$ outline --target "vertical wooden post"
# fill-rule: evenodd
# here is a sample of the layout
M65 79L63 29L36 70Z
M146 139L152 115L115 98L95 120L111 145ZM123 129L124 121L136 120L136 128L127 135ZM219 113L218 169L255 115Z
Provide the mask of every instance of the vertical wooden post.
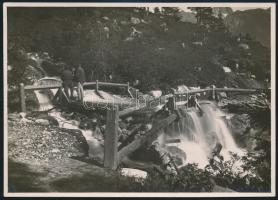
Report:
M96 81L96 92L98 92L99 88L99 84L97 79Z
M22 112L26 112L26 106L25 97L25 93L24 84L22 83L20 83L20 95L21 109Z
M127 91L129 91L130 86L128 81L127 83Z
M211 86L212 90L211 94L212 96L211 95L212 100L215 100L215 94L216 96L215 91L215 85L213 85Z
M81 85L82 84L78 83L77 88L77 93L78 101L80 101L81 91Z
M117 170L118 162L118 128L119 114L119 110L118 106L116 106L111 109L113 110L107 110L106 125L105 137L104 146L104 167L115 170L116 168Z
M78 97L78 101L81 103L83 103L83 85L80 83L78 83L78 89L77 87Z
M138 92L140 90L136 89L136 95L135 93L136 103L136 107L139 108L140 106L139 102L140 103L139 101Z

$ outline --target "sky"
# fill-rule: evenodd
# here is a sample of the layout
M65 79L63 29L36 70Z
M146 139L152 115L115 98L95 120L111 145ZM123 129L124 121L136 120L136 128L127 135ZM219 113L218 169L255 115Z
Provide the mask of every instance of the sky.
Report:
M258 9L256 8L267 9L264 7L231 7L233 11L242 11L252 9ZM191 10L190 10L186 7L180 7L180 9L186 12L191 12ZM152 11L154 7L152 8L151 6L150 9Z
M254 8L256 7L234 7L233 9L232 7L233 11L241 10L240 11L244 10L255 9L256 9L261 7ZM260 9L264 9L266 8L262 8Z
M231 7L233 11L239 11L237 10L243 11L244 10L255 9L260 8L264 9L266 8L258 7ZM188 10L190 13L190 10L186 8L180 8L183 10L187 12Z

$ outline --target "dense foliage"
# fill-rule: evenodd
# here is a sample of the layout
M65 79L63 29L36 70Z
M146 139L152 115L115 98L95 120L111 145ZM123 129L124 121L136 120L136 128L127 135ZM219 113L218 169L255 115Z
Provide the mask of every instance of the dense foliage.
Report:
M113 74L113 79L118 82L131 82L138 79L140 82L139 89L145 90L172 85L182 82L187 85L202 85L216 84L220 86L226 84L225 79L226 75L221 67L227 66L235 70L238 63L240 72L252 72L260 81L269 76L270 57L269 50L258 43L249 38L242 37L240 42L228 32L223 22L223 16L213 16L210 8L196 8L198 23L181 22L177 16L178 8L155 9L154 13L149 12L147 8L12 8L8 8L8 62L13 68L9 80L13 83L22 81L22 72L25 68L24 59L18 52L33 52L40 53L47 52L54 63L63 62L71 66L75 66L81 63L85 68L88 80L93 79L105 80L109 74ZM60 67L46 62L42 64L47 72L55 72L51 75L59 75ZM248 44L249 50L244 49L239 45L243 43Z
M198 168L196 164L189 164L185 166L181 168L180 167L178 174L171 174L163 176L161 176L158 174L154 173L150 173L145 181L144 180L143 190L147 192L208 192L212 191L213 187L213 184L210 179L210 173L207 171Z
M269 192L270 190L271 177L270 176L271 173L270 164L265 152L261 150L260 152L248 153L243 156L239 156L233 153L231 159L227 161L219 160L219 162L215 162L208 166L207 166L206 170L210 172L216 183L217 184L234 190L240 192Z

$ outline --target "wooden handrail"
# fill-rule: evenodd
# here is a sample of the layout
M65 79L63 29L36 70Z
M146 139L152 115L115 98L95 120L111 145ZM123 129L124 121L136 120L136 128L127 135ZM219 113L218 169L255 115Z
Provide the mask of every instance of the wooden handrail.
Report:
M172 97L180 95L189 95L198 93L209 92L213 91L214 92L240 92L253 93L262 92L270 89L266 88L262 89L252 89L230 88L204 88L206 89L201 89L189 90L185 92L175 92L174 94L170 94L159 97L148 101L146 105L150 105L154 103L160 103L164 104L166 100L170 97ZM95 85L100 86L105 86L122 87L126 87L128 92L132 98L138 98L138 94L134 96L132 92L129 90L135 90L137 93L137 89L130 86L128 82L125 84L120 83L100 82L96 81L98 82L85 82L82 87L82 85L78 86L79 95L79 99L82 104L84 95L83 88L83 86ZM46 85L30 85L24 86L22 83L21 88L21 92L22 110L26 110L25 106L24 105L25 101L23 97L24 96L24 90L32 90L53 89L57 89L62 87L62 84ZM139 109L137 108L130 108L120 112L120 116L123 116L133 112L134 111Z
M206 89L201 89L189 90L186 92L175 92L175 95L181 95L192 94L205 92L209 91L213 91L214 89L214 91L223 92L260 92L266 89L249 89L233 88L204 88Z
M83 85L84 86L96 85L96 82L84 82Z
M127 84L117 83L106 82L102 82L98 81L98 85L99 86L106 86L121 87L130 87L128 83ZM83 86L96 85L97 83L97 82L85 82L83 85Z
M56 84L54 85L39 85L37 86L33 85L29 85L24 87L25 90L34 90L49 89L57 89L63 86L61 85L63 84Z
M259 89L247 89L233 88L215 88L215 91L224 92L259 92Z

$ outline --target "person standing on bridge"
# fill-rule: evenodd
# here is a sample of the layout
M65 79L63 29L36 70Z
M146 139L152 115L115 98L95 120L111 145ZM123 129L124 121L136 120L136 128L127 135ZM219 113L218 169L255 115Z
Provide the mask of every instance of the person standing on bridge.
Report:
M63 73L62 71L62 76L61 78L63 82L62 85L64 89L66 95L69 101L71 96L72 98L73 94L73 77L72 72L69 67L70 66L64 66ZM69 89L71 94L69 96Z
M196 95L191 95L189 98L188 102L187 103L188 107L193 107L198 108L201 114L203 114L204 113L198 102L197 97Z
M81 65L79 64L78 68L77 66L75 77L76 76L77 83L80 83L82 86L85 81L86 81L85 72Z

